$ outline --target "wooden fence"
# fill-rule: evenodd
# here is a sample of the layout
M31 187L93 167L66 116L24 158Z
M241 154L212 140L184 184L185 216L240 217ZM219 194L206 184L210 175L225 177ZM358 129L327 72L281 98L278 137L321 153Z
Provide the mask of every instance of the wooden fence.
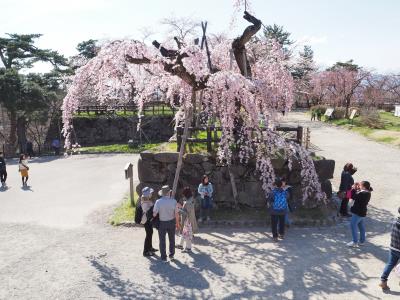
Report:
M80 115L83 113L90 115L92 112L96 115L114 115L118 112L122 112L126 116L129 112L136 113L138 112L138 106L135 104L128 104L126 105L116 105L112 106L102 105L87 105L79 106L77 110L77 114ZM149 102L144 105L142 113L144 115L175 115L175 109L170 105L164 102L155 101L153 102Z
M215 132L223 131L221 127L210 126L206 127L189 127L189 136L186 141L187 144L194 143L206 143L207 147L207 152L212 152L212 143L216 144L216 143L220 142L220 138L215 138ZM296 134L295 138L288 138L291 140L307 148L308 149L310 145L310 129L299 126L295 127L283 126L279 126L275 128L275 131L282 132L293 132ZM184 127L180 126L177 129L177 136L176 140L177 142L177 151L179 152L181 146L182 140L182 136L184 131ZM197 132L200 131L206 131L206 138L192 138L191 136L193 132ZM261 130L266 131L266 127ZM212 136L214 132L214 137Z

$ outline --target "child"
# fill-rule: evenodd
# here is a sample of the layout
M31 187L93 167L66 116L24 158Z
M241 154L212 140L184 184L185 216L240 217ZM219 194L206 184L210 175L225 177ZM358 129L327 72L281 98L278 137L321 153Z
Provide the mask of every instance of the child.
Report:
M201 221L206 217L206 221L210 221L210 213L212 206L212 201L213 187L211 183L210 184L209 179L207 175L203 175L202 180L198 188L198 193L200 194L201 200L201 215L199 219L199 222L203 222Z
M276 243L278 240L278 227L279 229L279 238L284 240L285 228L285 215L287 211L288 207L287 201L288 197L288 193L283 187L283 183L281 179L277 179L275 182L275 187L272 191L269 196L269 201L271 204L270 210L271 216L271 224L273 239Z
M181 210L182 221L183 225L182 234L181 238L180 243L177 248L183 249L184 244L186 241L186 246L183 252L191 252L193 236L193 233L197 232L197 228L198 230L195 214L195 206L193 197L190 188L186 187L183 191L183 207Z
M28 173L29 168L27 165L26 156L23 154L20 155L19 164L19 172L21 173L22 181L22 186L25 187L27 186L27 182L29 178Z

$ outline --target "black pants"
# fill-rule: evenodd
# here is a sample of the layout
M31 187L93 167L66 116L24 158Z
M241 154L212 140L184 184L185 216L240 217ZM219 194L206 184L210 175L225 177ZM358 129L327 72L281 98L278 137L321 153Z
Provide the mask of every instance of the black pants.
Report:
M347 209L348 207L349 199L345 198L341 200L340 210L340 214L343 215L347 215L348 213Z
M144 243L144 247L143 254L145 254L153 249L152 243L153 229L151 222L146 222L144 225L145 230L146 234L145 240Z
M160 249L161 258L165 260L167 256L166 253L166 234L168 234L169 244L169 255L172 256L175 254L175 225L176 227L175 219L174 219L170 221L160 221L159 233Z
M285 215L271 215L271 223L272 233L274 238L278 237L278 227L279 229L279 235L282 235L282 237L285 233Z
M4 171L0 171L0 179L1 183L6 182L7 177L7 173L6 170L2 170Z

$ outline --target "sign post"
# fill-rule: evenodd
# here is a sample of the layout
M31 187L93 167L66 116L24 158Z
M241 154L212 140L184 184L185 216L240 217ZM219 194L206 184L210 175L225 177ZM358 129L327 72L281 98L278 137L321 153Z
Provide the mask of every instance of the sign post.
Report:
M329 118L330 121L332 119L333 111L334 113L334 108L327 108L324 115Z
M352 125L353 123L353 121L357 112L356 108L355 110L354 108L351 113L349 119L350 117L351 123Z
M125 179L129 179L130 191L130 196L131 206L134 207L135 203L134 198L134 194L133 177L133 164L131 163L127 163L125 167Z
M398 117L400 117L400 105L395 105L395 111L394 115Z

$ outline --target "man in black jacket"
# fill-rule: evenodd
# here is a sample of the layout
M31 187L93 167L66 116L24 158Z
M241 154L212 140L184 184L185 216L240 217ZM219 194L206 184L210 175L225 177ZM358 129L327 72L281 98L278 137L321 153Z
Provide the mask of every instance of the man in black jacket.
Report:
M392 227L391 240L389 258L382 275L381 278L381 283L378 285L384 290L388 290L389 286L387 285L387 281L390 273L396 265L400 260L400 217L398 217L396 221L393 223ZM398 210L398 211L400 215L400 206Z
M6 186L7 173L6 168L6 163L4 159L3 154L4 153L0 152L0 176L1 186L4 187Z

